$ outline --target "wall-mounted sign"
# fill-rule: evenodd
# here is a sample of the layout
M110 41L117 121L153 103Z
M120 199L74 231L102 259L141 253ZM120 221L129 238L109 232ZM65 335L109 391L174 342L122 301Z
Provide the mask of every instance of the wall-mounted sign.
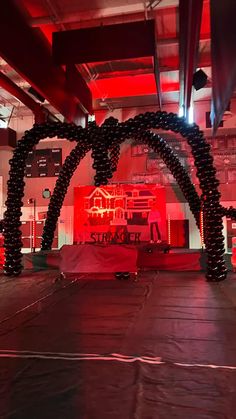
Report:
M52 149L37 149L30 152L26 162L26 169L25 176L29 178L30 177L34 178L37 177L53 177L58 176L62 165L62 148L54 148Z

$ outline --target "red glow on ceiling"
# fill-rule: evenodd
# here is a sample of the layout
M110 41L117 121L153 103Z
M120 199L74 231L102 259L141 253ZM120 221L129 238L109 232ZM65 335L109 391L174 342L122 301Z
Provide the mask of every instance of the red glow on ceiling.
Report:
M35 0L24 0L24 7L30 16L33 18L41 17L46 16L50 13L49 12L47 8L43 6L43 2L35 2ZM40 27L40 29L51 45L52 43L52 34L53 32L58 30L58 29L55 24L52 23L51 25L44 25Z
M203 39L209 36L210 38L210 6L209 1L204 1L203 4L202 18L200 32L200 38L204 38Z
M24 7L30 15L32 17L41 17L46 15L46 16L48 15L48 11L43 7L43 3L39 2L35 2L35 0L23 0L24 6Z
M94 66L99 69L99 68L103 68L105 66L110 65L114 67L115 68L126 67L135 67L148 67L153 66L153 57L149 56L147 57L143 57L126 59L114 60L112 62L108 61L101 61L90 63L90 65Z
M130 76L105 79L99 79L90 83L89 86L91 90L94 99L105 98L127 97L134 96L140 96L150 94L157 94L155 79L153 74L146 74L144 75Z
M138 75L134 76L120 77L105 79L99 79L90 83L89 85L94 99L126 97L149 95L157 94L157 90L156 85L154 74L147 74L143 75ZM163 80L161 83L161 88L162 92L178 91L179 87L179 83L174 81L172 82Z
M159 9L158 12L155 17L156 23L157 32L158 40L162 39L175 38L177 37L177 17L176 19L177 12L177 8L175 7L171 7L167 8Z
M179 82L161 82L161 91L164 93L170 92L174 92L179 91Z
M159 60L159 66L165 70L175 70L179 68L179 56L170 56L166 57L160 57Z
M52 33L58 30L59 29L55 26L57 25L52 24L51 25L47 25L40 27L40 29L49 42L51 45L52 43Z

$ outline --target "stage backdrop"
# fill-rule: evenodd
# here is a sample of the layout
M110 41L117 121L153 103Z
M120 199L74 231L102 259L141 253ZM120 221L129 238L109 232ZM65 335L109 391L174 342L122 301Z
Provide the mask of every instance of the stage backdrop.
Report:
M134 185L130 184L119 184L99 187L89 186L74 187L74 243L88 242L105 243L137 243L141 241L149 241L150 239L148 220L148 215L152 207L155 203L160 213L160 219L159 226L162 240L166 240L166 200L165 188L151 184Z

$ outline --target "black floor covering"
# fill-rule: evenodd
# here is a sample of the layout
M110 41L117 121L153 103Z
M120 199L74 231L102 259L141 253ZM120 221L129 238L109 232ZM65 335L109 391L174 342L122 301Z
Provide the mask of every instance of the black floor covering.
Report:
M68 280L54 283L56 273L49 272L28 275L12 280L0 280L0 417L14 419L78 419L129 419L170 419L174 418L205 419L236 419L236 311L220 284L207 283L202 273L146 272L140 274L138 282L128 281L81 279L72 278Z

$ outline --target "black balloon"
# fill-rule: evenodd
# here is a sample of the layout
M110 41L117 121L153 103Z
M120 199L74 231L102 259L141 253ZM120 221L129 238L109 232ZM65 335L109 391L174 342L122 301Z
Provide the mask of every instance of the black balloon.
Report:
M92 150L92 156L94 160L93 167L96 172L94 182L96 186L106 185L116 169L119 160L120 144L126 139L131 138L145 143L161 156L163 160L177 181L187 201L198 225L200 210L203 210L204 224L204 236L208 258L208 264L206 278L211 281L220 281L226 278L227 272L224 261L224 245L222 217L226 216L236 219L236 208L222 208L219 201L220 195L218 189L219 183L210 153L210 145L205 141L203 133L195 124L191 125L187 124L184 118L179 118L176 114L157 111L141 114L129 119L125 122L119 123L117 119L110 117L99 127L93 122L88 124L88 128L83 128L72 123L55 123L35 124L31 130L25 132L23 137L18 143L10 163L9 179L7 183L8 189L6 204L7 209L4 215L4 233L6 254L4 269L5 275L19 275L22 269L21 260L21 242L20 221L22 201L24 194L24 179L25 164L28 154L41 139L48 137L66 138L70 141L76 141L77 145L66 159L58 177L55 188L50 201L42 239L42 249L48 251L51 247L56 225L71 178L81 160L89 150ZM187 141L191 148L203 196L199 197L188 175L173 151L163 139L149 130L154 128L174 131L187 138Z

